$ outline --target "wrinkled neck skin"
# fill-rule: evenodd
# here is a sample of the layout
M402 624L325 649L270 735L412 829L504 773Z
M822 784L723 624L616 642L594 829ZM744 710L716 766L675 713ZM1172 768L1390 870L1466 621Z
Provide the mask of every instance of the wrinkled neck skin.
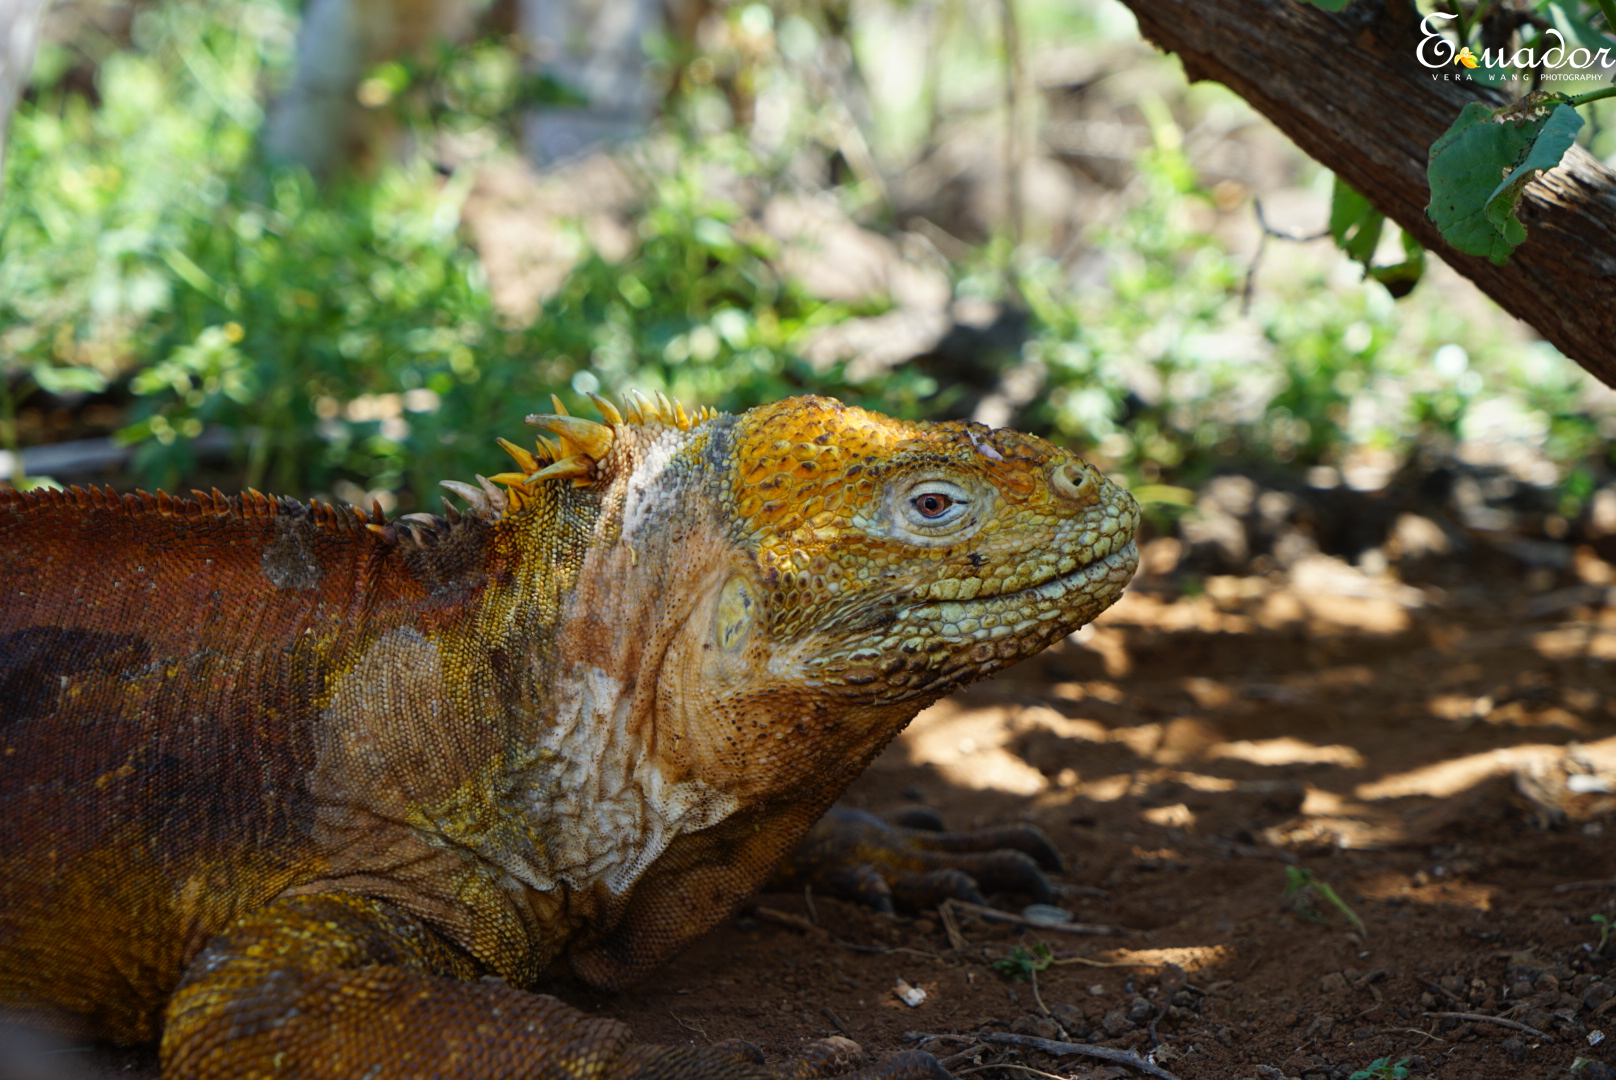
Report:
M754 555L732 540L723 515L728 417L687 432L666 428L622 429L602 482L560 491L562 502L583 500L594 512L513 516L496 526L495 542L533 528L588 530L563 546L582 553L582 564L522 568L517 571L567 578L514 590L529 597L554 596L556 618L524 622L496 595L480 621L522 655L525 722L514 724L498 781L508 813L521 815L526 842L474 840L477 856L497 865L506 892L518 891L536 955L520 968L567 951L577 974L601 986L625 985L723 918L760 885L773 866L866 763L930 698L883 706L852 704L815 692L805 666L816 641L772 642Z

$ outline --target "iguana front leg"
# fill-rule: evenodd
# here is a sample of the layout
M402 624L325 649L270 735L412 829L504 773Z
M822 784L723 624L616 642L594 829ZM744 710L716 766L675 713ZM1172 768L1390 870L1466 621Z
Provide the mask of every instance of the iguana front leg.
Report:
M889 822L865 812L838 806L831 809L816 823L799 848L777 869L769 887L789 889L810 885L824 893L890 912L894 907L915 910L936 906L950 897L983 904L979 889L1020 893L1042 903L1053 903L1056 893L1043 871L1060 872L1061 857L1042 831L1031 825L1012 825L962 832L945 832L935 815L911 813Z
M497 979L480 978L480 968L418 920L382 902L353 895L329 894L282 900L256 911L210 941L192 964L169 1006L161 1052L164 1078L272 1076L343 1080L412 1076L443 1078L539 1077L566 1080L804 1080L840 1071L848 1055L823 1046L772 1070L729 1047L689 1048L635 1044L623 1023L582 1013L549 996L518 990ZM849 1075L847 1080L921 1080L948 1076L927 1054L909 1052Z

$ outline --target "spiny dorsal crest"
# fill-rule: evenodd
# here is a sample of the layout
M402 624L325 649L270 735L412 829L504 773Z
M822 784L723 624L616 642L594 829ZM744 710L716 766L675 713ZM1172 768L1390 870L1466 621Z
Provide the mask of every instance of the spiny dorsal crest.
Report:
M552 395L554 413L529 415L526 422L552 433L554 439L540 435L532 452L502 437L495 440L516 462L518 470L485 477L477 475L478 487L458 481L440 481L442 486L463 497L476 515L492 521L523 507L541 482L570 480L574 486L587 486L599 479L599 465L615 444L617 430L626 424L668 426L683 431L720 415L717 410L705 405L690 411L658 390L653 400L632 389L624 393L622 409L600 394L588 393L604 423L572 416L558 396Z

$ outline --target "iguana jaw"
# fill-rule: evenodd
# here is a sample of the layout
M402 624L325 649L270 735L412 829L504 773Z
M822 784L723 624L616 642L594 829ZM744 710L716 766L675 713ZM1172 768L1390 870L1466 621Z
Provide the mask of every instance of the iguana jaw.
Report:
M898 609L894 621L853 646L820 650L803 664L805 674L828 693L894 702L937 696L1039 652L1084 625L1117 600L1136 568L1139 554L1131 542L1096 562L1026 589L985 599L921 604Z

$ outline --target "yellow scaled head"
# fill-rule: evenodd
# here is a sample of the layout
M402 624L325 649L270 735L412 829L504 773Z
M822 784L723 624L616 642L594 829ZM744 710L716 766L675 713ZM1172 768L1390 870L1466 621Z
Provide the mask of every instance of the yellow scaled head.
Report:
M758 597L772 639L802 641L805 666L824 685L887 700L937 693L1040 651L1114 603L1136 567L1138 508L1132 497L1087 464L1042 439L968 422L910 424L823 398L806 397L754 409L736 420L725 446L732 537L756 556Z

